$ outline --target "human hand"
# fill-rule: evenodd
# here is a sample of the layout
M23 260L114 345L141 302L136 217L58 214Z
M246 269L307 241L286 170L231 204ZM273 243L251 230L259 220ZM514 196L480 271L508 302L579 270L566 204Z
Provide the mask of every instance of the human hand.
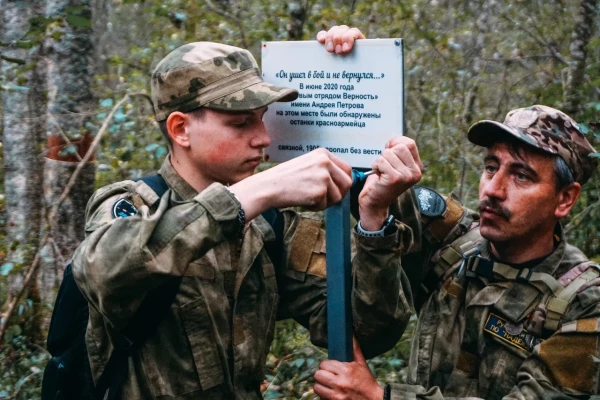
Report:
M327 31L322 30L317 35L317 39L320 43L325 44L325 47L328 52L333 53L341 54L350 52L354 45L354 41L358 39L365 39L365 37L358 28L350 28L346 25L342 25L340 26L334 26Z
M401 194L418 182L421 178L423 166L421 162L416 144L412 139L404 136L399 136L392 139L386 144L386 148L372 165L372 169L379 172L369 176L359 196L359 209L361 225L364 230L375 231L380 229L388 214L389 205Z
M356 338L353 341L354 357L354 361L348 363L331 360L322 361L319 368L314 375L315 379L314 392L322 399L343 400L347 399L356 400L381 400L383 397L383 389L378 383L372 374L366 362Z
M247 221L252 219L266 209L274 207L279 208L294 206L303 206L315 210L321 210L341 201L352 185L351 166L325 149L320 148L245 179L231 186L230 190L238 197L246 214Z

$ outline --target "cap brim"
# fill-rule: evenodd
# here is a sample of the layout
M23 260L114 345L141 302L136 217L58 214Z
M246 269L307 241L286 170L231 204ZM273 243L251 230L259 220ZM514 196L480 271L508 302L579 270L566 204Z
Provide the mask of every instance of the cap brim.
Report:
M257 109L268 105L274 102L290 102L298 99L298 91L294 89L275 85L263 81L251 85L247 87L206 103L204 106L211 109L226 111L247 111Z
M532 139L528 141L529 136L524 134L517 129L496 121L486 120L478 122L471 126L467 132L467 139L474 144L485 147L489 147L493 144L506 137L507 134L526 144L536 147L538 147Z

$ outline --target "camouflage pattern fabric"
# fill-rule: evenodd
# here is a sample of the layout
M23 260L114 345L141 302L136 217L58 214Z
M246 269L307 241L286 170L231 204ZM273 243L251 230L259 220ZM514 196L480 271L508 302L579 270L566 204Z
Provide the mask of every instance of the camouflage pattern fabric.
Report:
M151 90L157 121L165 120L172 111L187 112L203 106L211 109L229 111L240 111L257 109L277 101L294 101L298 96L298 92L294 89L274 85L263 81L257 64L251 53L247 50L227 45L209 42L197 42L184 45L169 53L157 66L152 74Z
M498 140L498 135L509 134L521 141L542 151L551 154L560 156L567 164L571 170L576 181L582 184L586 182L597 165L597 159L589 157L590 153L596 153L581 131L579 126L573 119L557 109L541 105L535 105L530 107L513 110L508 113L503 123L486 120L475 123L469 130L467 135L470 141L475 144L487 147Z
M600 369L597 361L600 356L600 287L592 285L576 295L568 307L557 331L544 328L546 317L545 303L552 293L548 287L527 281L508 280L498 276L490 279L471 273L458 274L461 259L447 257L449 245L468 237L481 251L481 257L490 258L488 242L478 234L478 214L461 207L454 199L448 199L448 210L444 218L430 221L420 215L412 194L407 192L400 199L393 213L408 227L401 231L408 250L402 258L403 269L409 278L413 303L419 315L412 343L406 384L392 384L391 398L436 400L449 399L569 399L588 398L599 393ZM553 253L542 260L526 265L534 272L547 274L565 286L577 275L582 273L579 267L588 260L581 252L561 239Z
M182 279L174 304L147 341L129 360L129 373L121 399L258 399L265 372L265 360L272 341L276 319L294 318L307 327L314 344L327 345L324 233L321 220L301 216L292 211L284 211L285 225L284 253L288 257L276 268L264 248L264 242L276 239L271 226L261 215L249 223L243 237L239 237L237 214L241 205L222 185L215 183L198 194L175 171L167 159L160 172L170 187L154 210L149 208L158 198L144 182L123 181L98 190L89 202L86 215L86 237L73 256L73 273L78 285L91 306L86 341L93 376L98 379L111 353L115 331L126 326L148 292L160 286L166 275L180 275ZM369 356L387 351L398 340L410 316L410 308L400 289L400 280L404 279L398 262L401 250L397 233L381 238L369 238L355 235L356 254L353 258L354 285L352 299L355 334ZM119 212L117 205L128 210L128 217L115 217Z

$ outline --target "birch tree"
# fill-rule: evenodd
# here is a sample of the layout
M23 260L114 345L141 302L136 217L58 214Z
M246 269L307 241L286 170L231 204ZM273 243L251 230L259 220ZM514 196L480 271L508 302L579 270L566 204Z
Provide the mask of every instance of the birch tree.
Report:
M44 196L47 210L58 200L75 168L85 155L93 139L90 131L93 126L91 122L94 112L95 102L92 89L94 48L92 38L92 18L90 2L86 0L48 0L46 13L54 22L49 26L46 43L48 66L47 78L48 86L48 113L47 122L48 155L45 164ZM93 192L94 176L95 169L91 163L85 167L71 191L69 197L60 205L57 223L47 228L51 230L51 239L45 248L40 278L44 293L50 301L54 295L52 290L59 282L65 265L84 235L84 217L86 203Z
M4 177L7 220L7 235L5 239L7 251L6 259L2 266L4 275L8 275L7 298L13 297L21 288L24 269L29 265L38 249L42 209L42 200L43 162L39 162L43 152L45 140L45 66L43 62L43 49L36 36L43 28L44 1L40 0L6 1L2 0L0 6L3 12L2 19L2 66L1 73L4 79L1 93L3 114L2 123L3 127ZM32 286L32 298L37 297Z

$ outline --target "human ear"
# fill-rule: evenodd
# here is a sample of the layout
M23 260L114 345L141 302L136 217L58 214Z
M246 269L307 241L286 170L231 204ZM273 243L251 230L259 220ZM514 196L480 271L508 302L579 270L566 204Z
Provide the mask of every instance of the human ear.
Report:
M578 182L574 182L560 191L557 205L555 211L555 215L557 219L561 219L567 216L570 211L574 205L579 196L581 192L581 186Z
M169 115L166 122L166 126L168 131L169 136L173 143L185 148L190 146L190 141L188 128L189 122L189 116L179 111L175 111Z

